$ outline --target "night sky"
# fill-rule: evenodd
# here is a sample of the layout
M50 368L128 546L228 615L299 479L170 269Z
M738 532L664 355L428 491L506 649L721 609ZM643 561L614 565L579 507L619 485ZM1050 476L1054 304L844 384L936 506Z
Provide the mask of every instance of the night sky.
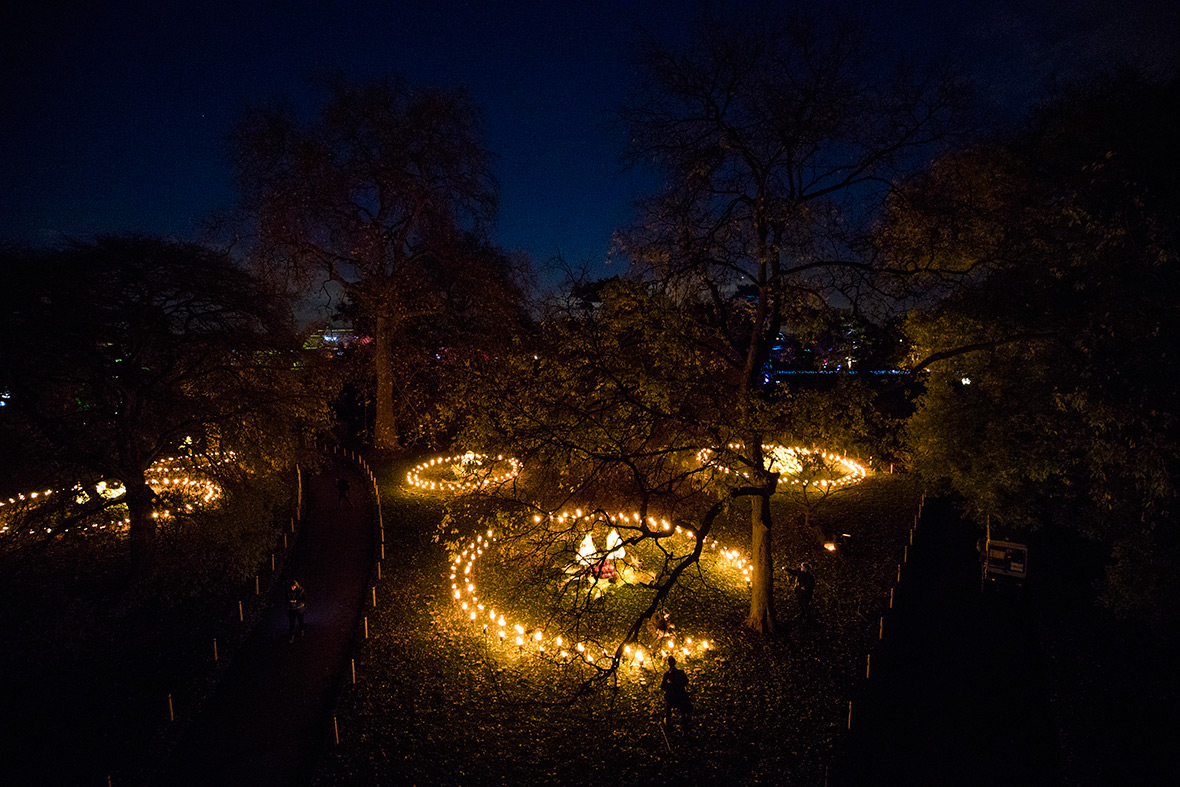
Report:
M632 199L653 184L650 177L620 168L620 140L608 124L634 76L630 45L643 33L672 44L685 39L695 2L589 2L396 1L386 2L236 2L64 3L47 0L7 14L0 38L4 119L0 140L0 239L37 245L125 230L198 240L208 215L234 203L225 136L246 107L284 97L310 113L321 97L311 86L316 75L336 71L355 78L400 73L417 85L466 86L481 109L502 192L497 242L544 263L559 253L574 265L605 261L613 229L632 219ZM1015 117L1045 80L1125 57L1158 72L1175 74L1178 4L1160 0L963 3L913 0L864 4L863 16L877 43L902 47L920 57L950 52L965 61L998 106ZM739 14L742 2L725 5Z

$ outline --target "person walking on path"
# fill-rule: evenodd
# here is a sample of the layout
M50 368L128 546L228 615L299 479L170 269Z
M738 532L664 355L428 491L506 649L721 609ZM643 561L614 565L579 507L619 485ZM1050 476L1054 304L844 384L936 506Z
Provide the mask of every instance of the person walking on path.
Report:
M799 608L801 621L805 624L809 624L813 621L812 612L812 600L815 582L815 578L811 571L811 565L807 562L801 562L799 570L786 569L787 573L795 579L794 592Z
M297 580L293 580L287 592L287 606L289 625L289 642L294 642L297 628L300 639L304 636L304 617L306 606L306 594L304 589Z
M347 503L350 508L353 506L348 495L349 489L349 484L346 478L339 476L337 484L338 497L337 501L338 508L341 502Z
M691 725L692 711L692 706L688 691L688 679L686 673L677 667L675 656L668 656L668 670L664 673L661 684L661 689L664 693L666 702L664 724L665 728L670 730L672 711L675 707L680 711L682 732L688 733Z
M248 785L252 787L298 787L309 784L331 736L331 712L339 693L338 679L346 673L355 644L354 637L368 594L373 551L376 546L375 513L370 506L356 503L346 513L337 507L338 479L344 475L366 503L369 499L353 466L337 457L321 471L305 477L305 512L282 579L278 582L273 599L231 660L222 657L227 666L216 688L182 731L155 784L171 787L209 787L213 785ZM313 631L297 644L290 644L282 635L291 614L287 596L294 579L306 590L303 595ZM293 616L297 634L300 615ZM178 705L178 717L185 711Z

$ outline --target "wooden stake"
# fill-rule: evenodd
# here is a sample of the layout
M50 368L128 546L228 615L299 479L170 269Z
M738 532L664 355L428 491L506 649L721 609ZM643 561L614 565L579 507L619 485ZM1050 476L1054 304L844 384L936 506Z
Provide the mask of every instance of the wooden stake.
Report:
M882 615L879 622L879 640L883 638L883 631L884 619Z
M898 564L897 578L897 582L900 583L901 579L902 569L902 565Z
M238 603L239 611L239 618L240 622L244 622L244 616L242 602L240 599Z
M335 743L338 746L340 741L339 738L338 723L337 718L334 714L333 720Z
M849 701L848 706L848 712L847 727L850 731L851 728L852 714L852 701Z
M371 588L373 605L374 609L377 606L376 591L375 585Z
M894 588L891 588L890 591L889 604L889 608L892 610L894 602Z
M271 558L271 568L272 574L275 570L275 556L273 552L272 551Z
M218 661L218 652L217 639L213 637L213 657L216 664Z
M356 680L355 659L354 658L350 660L351 662L351 671L352 683L355 684Z
M258 575L256 573L255 582L255 589L256 595L260 595L260 580Z
M871 653L866 655L866 670L865 677L867 680L870 676L871 662Z
M380 546L380 554L381 560L385 560L385 549L384 544L383 542Z
M907 545L903 547L903 562L908 562L908 545Z
M381 580L381 563L380 560L377 564L376 569L376 575L378 580Z
M285 532L283 535L283 546L284 550L286 550L288 546L287 534Z
M369 638L367 615L364 619L364 638L367 639Z
M173 705L172 694L168 693L168 698L169 721L173 722L175 718L174 715L174 709Z

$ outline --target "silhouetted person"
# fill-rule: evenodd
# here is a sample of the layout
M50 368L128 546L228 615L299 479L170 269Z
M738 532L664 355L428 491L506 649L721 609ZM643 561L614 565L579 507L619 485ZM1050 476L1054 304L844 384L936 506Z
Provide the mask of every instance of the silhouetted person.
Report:
M349 485L348 480L341 476L339 477L337 486L338 490L338 507L341 502L346 502L351 509L352 505L349 496L348 497Z
M787 573L795 579L794 593L799 606L800 616L804 623L811 623L813 619L811 606L815 582L814 576L811 572L810 563L802 562L798 570L786 569Z
M289 642L294 642L297 630L300 637L304 636L304 615L306 607L306 596L304 588L296 580L292 581L287 593L287 607L289 622Z
M664 725L670 730L672 710L675 708L680 710L682 731L687 733L691 725L692 711L692 706L688 691L688 679L686 673L676 666L676 659L672 656L668 656L668 670L664 673L661 684L661 689L664 693L666 702Z

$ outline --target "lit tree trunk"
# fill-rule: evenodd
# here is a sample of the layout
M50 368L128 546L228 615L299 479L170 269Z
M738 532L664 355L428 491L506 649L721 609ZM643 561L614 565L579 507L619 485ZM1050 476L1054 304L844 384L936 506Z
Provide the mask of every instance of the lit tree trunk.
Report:
M392 320L385 316L378 316L376 322L374 362L375 366L376 388L375 411L375 447L384 450L394 450L400 447L395 416L392 347Z
M758 496L751 507L752 531L752 554L750 611L746 623L747 627L758 632L771 634L776 632L776 622L774 610L773 587L772 525L770 509L770 490Z
M777 475L766 473L760 434L756 433L747 437L747 454L751 464L752 475L761 485L761 491L756 495L751 507L752 534L751 539L751 594L750 609L746 624L748 628L761 633L773 634L776 629L773 599L773 562L772 543L773 525L770 506L770 499L777 485Z

